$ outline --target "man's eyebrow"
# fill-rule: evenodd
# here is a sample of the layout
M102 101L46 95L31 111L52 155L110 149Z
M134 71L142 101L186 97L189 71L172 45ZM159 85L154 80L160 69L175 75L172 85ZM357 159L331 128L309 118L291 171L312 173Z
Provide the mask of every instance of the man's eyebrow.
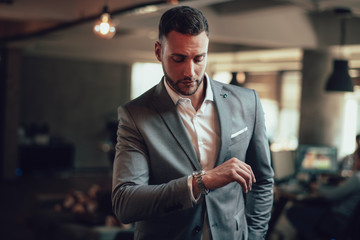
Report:
M204 52L204 53L197 54L196 56L206 56L208 54Z
M178 53L174 53L170 55L172 56L187 57L189 56L182 54ZM204 52L205 53L201 53L194 56L196 57L201 56L205 56L208 54Z
M188 57L186 55L177 53L174 53L170 55L172 56L176 56L183 57Z

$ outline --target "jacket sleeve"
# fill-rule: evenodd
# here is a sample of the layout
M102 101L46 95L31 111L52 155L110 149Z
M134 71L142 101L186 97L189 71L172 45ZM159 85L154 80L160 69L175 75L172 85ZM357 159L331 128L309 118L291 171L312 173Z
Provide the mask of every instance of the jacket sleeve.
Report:
M123 107L118 108L119 123L117 133L117 138L116 151L113 169L113 179L112 202L113 210L115 214L123 223L127 223L144 220L151 217L158 217L177 211L184 209L191 208L192 204L187 182L188 177L186 176L158 185L149 185L149 158L146 144L141 135L130 113Z
M269 221L271 216L271 211L273 203L273 171L271 165L269 146L269 143L266 134L264 114L260 101L255 91L254 92L256 104L254 128L246 156L246 161L252 168L257 182L252 186L252 190L246 195L246 214L248 225L249 239L265 239Z

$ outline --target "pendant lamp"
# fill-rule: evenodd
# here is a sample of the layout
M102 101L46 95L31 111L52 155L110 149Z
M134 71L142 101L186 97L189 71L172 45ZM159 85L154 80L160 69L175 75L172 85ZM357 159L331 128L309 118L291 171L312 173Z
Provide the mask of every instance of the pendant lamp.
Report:
M116 30L115 25L111 19L107 4L103 7L103 11L100 17L95 23L93 30L96 35L102 38L109 39L113 38L116 32Z
M246 78L246 73L244 72L232 72L231 75L232 73L232 78L230 84L239 86L243 86L245 84Z
M333 71L329 78L327 83L326 86L326 90L329 91L342 91L353 92L354 90L353 81L349 75L348 62L347 60L339 59L334 59L333 62Z
M334 59L333 62L333 71L329 78L325 87L326 91L354 92L352 91L354 91L353 81L350 76L349 73L348 61L345 59ZM351 11L348 9L344 9L340 8L342 9L337 9L336 8L335 13L343 15L341 18L341 32L340 36L341 38L340 43L341 49L345 42L346 19L347 18L343 16L346 15L350 15Z

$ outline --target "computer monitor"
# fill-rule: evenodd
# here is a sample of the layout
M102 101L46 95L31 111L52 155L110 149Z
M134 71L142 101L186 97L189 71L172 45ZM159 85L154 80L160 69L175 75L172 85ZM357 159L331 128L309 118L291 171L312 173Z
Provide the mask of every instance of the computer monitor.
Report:
M334 147L327 146L311 145L299 145L297 153L298 157L297 166L297 173L308 173L314 175L323 173L334 174L338 173L337 149Z

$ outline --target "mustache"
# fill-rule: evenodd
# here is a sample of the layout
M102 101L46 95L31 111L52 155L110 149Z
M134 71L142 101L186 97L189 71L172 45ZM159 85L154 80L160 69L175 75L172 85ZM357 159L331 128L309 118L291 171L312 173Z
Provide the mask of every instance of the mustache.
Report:
M181 81L198 81L198 79L189 77L183 77L185 78L178 80Z

